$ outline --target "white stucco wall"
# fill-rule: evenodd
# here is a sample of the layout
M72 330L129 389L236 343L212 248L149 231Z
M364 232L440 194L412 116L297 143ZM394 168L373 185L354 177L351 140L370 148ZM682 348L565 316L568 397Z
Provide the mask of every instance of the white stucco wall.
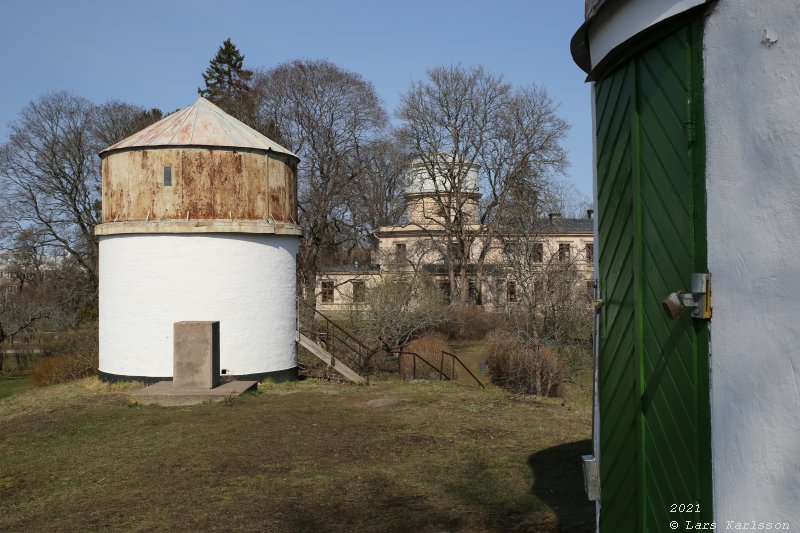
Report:
M704 34L709 268L712 275L711 367L713 460L715 519L723 530L727 520L789 522L793 530L800 529L800 260L795 252L800 228L800 22L800 11L796 0L721 0L707 20Z
M295 267L298 242L297 237L262 234L241 234L214 233L199 235L128 234L100 237L100 370L111 374L135 376L172 377L173 323L179 321L220 321L220 367L234 376L283 370L296 367L295 322Z

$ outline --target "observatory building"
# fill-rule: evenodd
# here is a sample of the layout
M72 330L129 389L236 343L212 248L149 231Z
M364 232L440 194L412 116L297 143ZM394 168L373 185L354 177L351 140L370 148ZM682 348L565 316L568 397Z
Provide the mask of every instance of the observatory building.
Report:
M296 171L298 156L235 119L201 97L195 103L102 151L102 224L96 227L100 257L100 375L104 380L138 379L150 382L172 378L173 323L183 321L219 321L220 367L222 375L253 379L293 379L296 375L296 259L301 231L297 224Z
M451 155L439 154L425 159L419 158L412 161L407 176L407 184L405 195L408 223L423 227L440 226L445 222L442 206L458 206L467 219L468 224L478 223L478 206L480 198L478 183L479 164L465 161L459 161ZM453 216L453 209L448 215Z

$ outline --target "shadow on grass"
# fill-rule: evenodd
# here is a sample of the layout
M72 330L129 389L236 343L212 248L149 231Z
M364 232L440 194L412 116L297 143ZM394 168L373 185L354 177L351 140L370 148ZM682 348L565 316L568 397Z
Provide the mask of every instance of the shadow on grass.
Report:
M592 441L588 439L547 448L528 457L528 464L532 471L534 480L532 492L556 512L559 522L559 531L573 533L594 531L595 519L595 507L593 502L588 501L584 488L581 456L592 453Z

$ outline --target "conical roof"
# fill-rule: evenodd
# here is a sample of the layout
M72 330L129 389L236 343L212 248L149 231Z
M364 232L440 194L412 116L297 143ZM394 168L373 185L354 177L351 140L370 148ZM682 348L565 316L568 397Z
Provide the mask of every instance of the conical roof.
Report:
M199 97L195 103L172 114L100 152L101 157L117 150L137 148L149 148L173 146L202 146L232 148L247 148L281 153L298 157L298 156L230 115L203 97Z

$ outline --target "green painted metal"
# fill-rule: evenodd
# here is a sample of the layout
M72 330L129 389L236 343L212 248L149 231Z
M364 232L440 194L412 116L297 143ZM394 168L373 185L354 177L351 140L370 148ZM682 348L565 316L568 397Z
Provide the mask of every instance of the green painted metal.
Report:
M692 272L706 272L704 157L702 82L702 20L686 25L633 57L595 87L598 167L598 251L601 307L598 370L598 389L600 416L601 532L670 531L671 520L711 521L711 492L708 372L708 323L683 315L673 322L666 317L660 302L671 292L689 287ZM670 512L672 504L699 504L700 513Z

